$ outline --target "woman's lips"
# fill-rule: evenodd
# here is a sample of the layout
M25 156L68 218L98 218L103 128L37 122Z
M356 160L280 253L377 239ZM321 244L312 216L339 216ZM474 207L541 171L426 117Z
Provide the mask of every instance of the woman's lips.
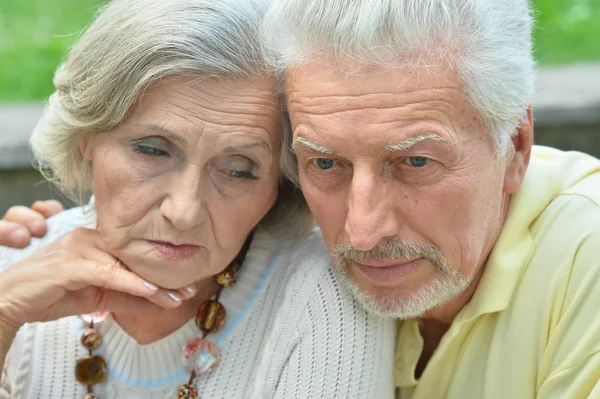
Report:
M200 246L187 244L179 245L175 245L167 242L157 241L148 241L149 244L166 259L174 261L187 259L193 256L200 248Z
M418 258L416 259L400 263L398 260L392 261L388 260L372 261L362 263L354 262L361 274L373 283L377 285L392 285L398 281L404 279L418 268L423 262L424 258Z

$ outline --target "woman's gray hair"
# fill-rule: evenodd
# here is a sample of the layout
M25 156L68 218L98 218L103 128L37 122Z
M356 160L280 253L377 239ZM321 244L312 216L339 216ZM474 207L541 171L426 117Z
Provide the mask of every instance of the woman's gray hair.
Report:
M533 21L528 0L277 0L266 14L263 33L269 61L280 73L291 67L312 61L339 63L350 61L355 64L389 67L426 65L434 60L445 60L460 74L468 100L473 108L482 118L496 146L497 153L503 152L532 101L535 77L531 33Z
M271 75L264 61L260 39L260 26L270 0L114 0L101 9L97 17L72 48L61 66L57 69L54 79L55 91L51 96L44 114L33 133L31 144L38 167L46 178L56 183L70 197L81 201L85 193L90 193L92 179L90 162L84 160L81 149L82 138L86 135L110 130L123 121L145 90L155 83L171 76L188 76L194 80L213 79L241 79L250 77ZM300 192L286 179L282 179L278 202L267 219L283 222L306 211L305 202ZM285 142L280 157L282 165L290 165L289 143Z

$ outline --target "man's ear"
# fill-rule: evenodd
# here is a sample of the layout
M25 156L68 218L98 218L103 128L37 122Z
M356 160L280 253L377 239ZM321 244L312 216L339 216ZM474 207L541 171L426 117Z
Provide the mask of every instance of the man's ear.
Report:
M80 151L84 160L91 161L92 159L92 154L91 147L93 143L94 134L92 133L85 133L82 138L80 142Z
M511 137L511 141L512 147L511 152L513 153L512 158L508 160L505 176L504 185L504 192L511 194L516 192L524 181L525 175L530 159L533 142L533 113L530 105L521 121L517 129L517 133Z

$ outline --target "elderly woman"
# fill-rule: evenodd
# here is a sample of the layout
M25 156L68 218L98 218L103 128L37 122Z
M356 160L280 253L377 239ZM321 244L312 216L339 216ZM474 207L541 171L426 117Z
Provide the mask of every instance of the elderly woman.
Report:
M31 141L42 170L66 192L80 199L90 192L95 196L88 205L63 212L50 219L46 235L23 250L0 247L0 336L0 398L312 398L392 398L393 324L365 314L342 288L319 234L310 233L311 219L301 196L280 173L280 166L294 167L283 133L284 122L274 82L262 63L257 31L265 4L257 1L163 0L118 0L110 3L76 44L55 76L56 89Z

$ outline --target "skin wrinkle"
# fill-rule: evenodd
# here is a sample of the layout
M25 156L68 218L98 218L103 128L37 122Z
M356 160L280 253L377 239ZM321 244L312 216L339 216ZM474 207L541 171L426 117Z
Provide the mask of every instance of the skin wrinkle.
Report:
M254 117L246 121L247 127L252 128L265 129L264 123L256 125L252 123L258 120L264 121L272 116L269 111L278 106L276 100L274 100L270 91L257 89L255 95L246 95L239 93L234 94L224 93L217 93L211 88L199 88L205 97L210 97L216 100L237 105L235 108L221 108L215 107L213 101L207 101L202 98L189 96L185 91L189 82L186 78L182 83L173 88L174 93L186 99L185 103L189 106L198 107L210 112L209 117L206 121L224 126L228 126L230 122L228 117L232 116L235 118L243 115L252 116ZM252 111L248 110L248 105L252 105Z
M404 101L404 92L402 97L389 93L389 97L398 99L395 101L387 101L386 105L382 104L387 99L385 94L378 97L370 94L358 94L354 96L312 96L308 95L306 98L302 98L302 102L298 106L297 112L304 112L313 115L325 116L333 114L367 110L385 110L387 109L392 111L400 105L403 107L416 106L422 106L421 102L418 98L408 102ZM331 103L333 99L353 100L356 105L352 107L345 104L343 111L327 110L327 106L331 107ZM429 102L437 102L441 104L445 104L450 109L452 106L451 102L445 99L444 96L440 96L434 99L429 99ZM297 102L293 94L289 94L288 99L289 104ZM437 89L419 89L412 92L425 92L423 91L435 92ZM369 101L372 101L377 98L378 105L369 106Z

